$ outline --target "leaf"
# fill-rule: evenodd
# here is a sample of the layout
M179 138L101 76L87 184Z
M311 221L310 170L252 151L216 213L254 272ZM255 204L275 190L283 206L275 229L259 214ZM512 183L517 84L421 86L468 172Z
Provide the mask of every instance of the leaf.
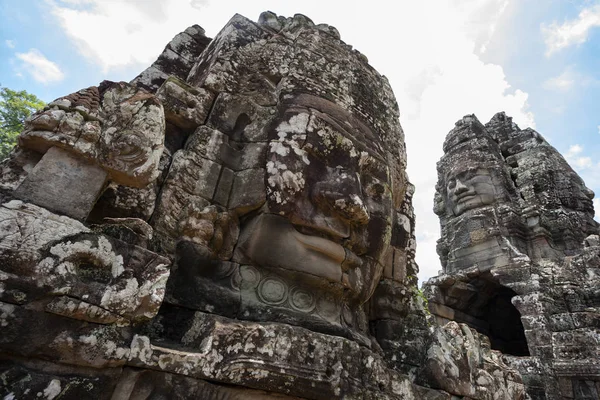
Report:
M24 90L20 91L16 91L5 87L0 87L0 161L4 160L8 155L16 143L18 136L23 129L23 125L26 118L36 111L44 107L45 103L36 96Z

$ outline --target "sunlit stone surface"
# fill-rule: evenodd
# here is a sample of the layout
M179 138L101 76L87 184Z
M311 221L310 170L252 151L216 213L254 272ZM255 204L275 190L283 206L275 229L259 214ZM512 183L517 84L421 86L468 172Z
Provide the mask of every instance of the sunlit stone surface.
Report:
M105 82L58 99L28 121L16 149L1 167L0 198L0 395L5 399L298 399L333 399L524 399L521 377L490 346L488 339L463 323L436 327L417 288L412 187L406 175L406 153L398 108L388 81L368 65L367 58L342 41L336 29L299 15L287 19L267 12L256 23L236 14L212 41L199 26L190 27L172 40L154 64L129 83ZM495 163L467 173L448 191L471 187L475 193L465 201L458 192L449 211L463 216L480 207L508 200L496 193Z

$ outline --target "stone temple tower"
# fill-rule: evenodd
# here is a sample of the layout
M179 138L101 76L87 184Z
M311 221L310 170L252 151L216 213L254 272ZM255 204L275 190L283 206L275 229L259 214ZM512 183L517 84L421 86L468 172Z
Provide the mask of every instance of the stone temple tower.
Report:
M440 218L441 236L438 242L438 252L443 268L443 274L428 281L425 286L429 309L442 324L450 320L465 323L489 337L492 348L501 351L506 361L521 372L529 395L535 399L597 399L600 392L600 344L599 340L600 302L599 224L594 220L593 193L556 150L537 132L531 129L522 130L503 113L498 113L484 126L472 115L460 119L445 140L443 157L439 162L434 210Z

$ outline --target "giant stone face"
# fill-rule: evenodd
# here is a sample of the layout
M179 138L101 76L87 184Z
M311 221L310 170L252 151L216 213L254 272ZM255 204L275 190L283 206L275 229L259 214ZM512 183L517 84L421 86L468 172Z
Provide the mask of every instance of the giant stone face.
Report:
M288 310L302 323L308 320L328 331L338 332L340 325L361 331L366 331L366 321L360 306L370 298L382 274L384 259L390 249L391 229L393 214L392 182L389 164L390 156L385 152L381 138L363 122L335 103L312 95L302 94L289 99L280 106L277 116L267 127L269 140L265 161L266 205L242 226L236 253L239 262L249 264L242 272L242 281L247 277L256 284L257 299L267 305ZM348 332L342 327L342 334L354 336Z
M0 170L0 397L131 399L181 398L232 399L351 398L434 398L438 392L415 384L431 335L416 289L413 189L405 174L406 158L398 108L388 81L368 64L367 58L342 41L336 29L299 15L287 19L266 11L256 23L236 14L212 41L195 25L174 37L154 64L129 83L105 82L54 101L29 119L16 149ZM483 366L468 364L468 378ZM445 364L454 367L455 351ZM488 376L505 378L494 369Z
M367 342L368 322L365 303L370 299L385 269L395 261L398 277L404 273L411 228L407 218L398 217L407 191L403 137L396 104L387 80L374 71L363 57L339 40L337 34L326 26L317 27L299 15L279 25L276 35L267 20L259 29L245 20L232 25L217 36L191 71L187 83L217 94L205 125L193 132L182 150L175 153L154 217L158 231L176 240L177 263L166 296L174 304L243 319L290 323ZM397 256L392 245L394 229L404 232Z
M251 226L252 233L243 237L247 256L258 265L279 268L293 273L310 286L316 286L315 292L323 291L344 292L344 302L362 303L369 298L381 273L382 258L389 246L392 214L392 196L390 175L385 158L369 140L381 144L380 139L363 123L334 103L304 94L284 107L281 117L270 131L269 149L266 162L267 200L269 213L256 217Z
M382 278L402 282L417 272L407 272L408 257L415 257L410 185L405 174L406 159L398 109L389 82L369 65L365 57L341 40L335 28L315 24L301 14L288 19L265 12L257 23L236 15L202 52L195 45L204 40L199 33L185 43L174 41L164 54L198 52L179 71L162 69L160 60L129 84L106 82L57 100L29 121L19 145L38 158L24 152L15 162L18 179L13 182L16 197L104 228L117 219L120 233L143 231L143 240L132 239L132 246L148 248L150 255L165 257L171 266L168 284L160 274L161 290L153 297L151 311L128 310L131 319L159 312L150 324L159 324L188 310L253 321L282 322L369 343L369 302ZM80 269L84 275L96 267L108 271L106 266L84 260ZM65 189L83 193L66 202L61 197ZM31 174L19 164L33 164L44 155ZM114 274L99 276L106 281L120 277ZM89 243L102 243L89 232ZM137 297L147 303L145 292ZM161 333L154 340L166 339Z
M495 201L495 188L490 173L486 168L480 167L470 167L453 173L445 178L448 197L448 201L454 215L457 216L468 210L491 204Z

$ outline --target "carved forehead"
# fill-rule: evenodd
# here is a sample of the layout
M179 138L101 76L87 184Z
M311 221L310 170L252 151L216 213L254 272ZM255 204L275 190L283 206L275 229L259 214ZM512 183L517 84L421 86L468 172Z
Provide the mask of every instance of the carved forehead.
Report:
M490 176L492 175L489 169L485 166L460 166L454 170L448 172L445 176L446 183L447 182L454 179L469 179L475 176Z
M309 120L306 121L307 125L312 125L309 129L314 129L318 130L325 125L331 128L337 133L352 141L358 152L366 152L371 156L383 163L387 163L390 158L388 155L392 146L385 148L383 139L363 121L355 116L349 111L330 101L319 97L307 94L302 94L294 97L288 97L283 103L281 109L281 117L285 122L297 114L305 114L309 116ZM273 139L276 135L276 128L271 134ZM283 122L279 120L276 122L277 126ZM400 148L400 143L398 142L395 147Z
M335 30L315 25L300 17L277 22L272 18L267 18L256 24L240 16L235 16L213 40L191 71L188 80L194 86L202 86L214 92L226 92L248 95L261 104L272 106L277 105L291 97L298 99L299 92L323 98L335 103L369 125L370 130L387 140L403 141L403 133L399 123L399 110L389 82L369 65L367 58L342 41ZM319 109L318 102L312 101L314 108Z
M291 97L284 103L285 105L314 109L321 117L324 117L340 125L353 130L352 134L360 138L365 138L375 140L379 139L370 127L352 114L351 112L335 103L323 98L308 94L301 94L295 97Z
M505 166L504 160L497 146L494 148L489 148L487 141L484 145L472 140L461 143L445 153L437 164L438 178L442 180L470 170L485 169L493 173L495 171L499 174L503 173Z

